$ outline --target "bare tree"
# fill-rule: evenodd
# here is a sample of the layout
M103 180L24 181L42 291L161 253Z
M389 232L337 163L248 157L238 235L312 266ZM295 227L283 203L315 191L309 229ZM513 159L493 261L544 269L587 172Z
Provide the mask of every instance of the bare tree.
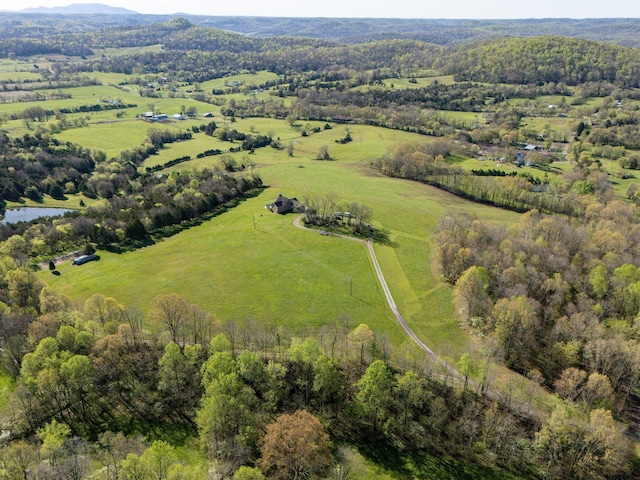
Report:
M184 346L184 331L190 310L190 306L188 300L183 296L176 294L158 295L154 300L155 309L154 310L154 316L168 331L171 337L172 341L179 345Z

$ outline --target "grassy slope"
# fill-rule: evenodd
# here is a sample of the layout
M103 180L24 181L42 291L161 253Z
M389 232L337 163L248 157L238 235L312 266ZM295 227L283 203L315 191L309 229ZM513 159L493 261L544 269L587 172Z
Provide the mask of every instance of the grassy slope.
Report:
M415 331L445 355L456 357L466 344L465 335L457 329L450 290L430 269L430 234L443 214L467 211L475 212L483 218L500 221L515 221L518 215L464 201L440 191L417 183L384 177L371 170L367 165L396 141L429 140L425 137L373 127L355 126L349 128L354 142L339 146L333 141L344 136L344 128L338 127L305 137L282 121L263 119L245 119L234 124L234 128L248 132L251 126L258 132L272 131L285 145L295 140L294 158L268 147L250 156L245 152L234 154L240 163L248 158L255 163L268 189L237 207L199 226L141 251L119 255L101 252L102 261L80 267L62 266L60 278L41 273L48 281L76 300L83 301L92 293L99 292L112 296L122 303L148 309L154 295L178 291L224 320L252 317L269 322L284 323L292 327L327 323L342 315L349 315L355 323L367 323L377 331L387 331L397 345L406 341L385 305L364 248L356 243L297 230L292 225L293 217L268 214L263 207L280 193L301 198L331 193L344 200L364 203L374 210L374 225L389 230L393 246L376 245L376 250L397 303ZM169 146L161 155L167 159L204 150L201 141L212 142L210 148L228 145L201 135L191 141ZM324 162L312 160L320 145L327 145L336 161ZM204 166L218 161L215 156L185 164ZM353 280L353 298L349 294L349 281ZM140 283L140 272L144 272L144 281Z

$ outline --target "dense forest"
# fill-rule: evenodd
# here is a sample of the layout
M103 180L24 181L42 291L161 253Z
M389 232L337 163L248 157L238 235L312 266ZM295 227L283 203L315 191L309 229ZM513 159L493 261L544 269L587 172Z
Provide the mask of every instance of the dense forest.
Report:
M0 19L0 57L10 65L0 77L0 208L76 202L64 216L0 226L0 388L0 479L175 479L354 478L364 459L398 478L639 478L637 453L640 376L640 189L635 178L640 165L640 63L635 20L501 22L283 19L123 16L112 18L12 14ZM371 238L367 251L400 252L396 269L434 268L438 302L451 302L470 351L445 359L417 355L386 333L369 328L367 318L321 318L294 329L252 318L221 318L178 293L155 294L145 311L98 292L79 303L43 282L41 266L60 277L55 260L69 255L139 253L170 237L240 208L266 189L261 172L282 189L300 171L313 171L320 186L344 164L350 175L375 179L374 195L354 186L351 199L340 203L332 192L299 199L305 223L322 230L321 242L355 234ZM448 215L447 205L435 205L430 231L404 233L414 244L400 244L386 222L397 212L377 216L357 195L374 197L388 184L446 192L495 213ZM256 226L263 216L248 209L224 234L243 246L250 235L233 237L243 221L262 241L289 219ZM91 145L103 128L120 126L140 136L110 155ZM276 237L283 263L298 249L288 232ZM399 295L426 297L423 278L397 290ZM81 144L60 140L62 134L81 131L90 139ZM260 264L250 274L265 279L272 274ZM181 111L170 118L159 105ZM219 248L211 238L204 249ZM288 168L281 178L272 171Z
M587 82L609 82L625 87L638 87L639 79L636 75L640 58L636 49L622 48L600 43L594 43L560 37L549 36L536 39L520 39L498 40L479 46L472 46L467 49L461 49L448 60L444 60L440 67L444 71L455 75L461 80L497 83L534 84L563 82L569 85L575 85Z

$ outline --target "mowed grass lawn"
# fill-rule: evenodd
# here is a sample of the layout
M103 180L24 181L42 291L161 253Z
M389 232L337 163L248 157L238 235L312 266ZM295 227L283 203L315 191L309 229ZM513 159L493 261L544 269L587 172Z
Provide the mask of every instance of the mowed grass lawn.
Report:
M465 212L474 213L486 220L507 223L517 221L517 214L468 202L419 183L385 177L370 168L369 164L396 142L432 140L413 134L366 126L349 126L353 142L340 146L333 141L346 135L344 127L339 126L305 137L285 122L265 119L247 119L237 121L233 128L247 132L251 126L258 133L273 131L285 145L295 140L294 156L269 147L257 150L255 156L242 152L234 154L239 161L248 156L268 187L258 196L198 226L139 251L118 255L100 251L101 261L77 267L62 265L59 278L41 271L42 278L75 300L82 302L93 293L103 293L126 305L150 311L155 295L178 292L224 321L248 318L299 328L329 323L342 316L348 316L353 324L366 323L379 332L387 332L396 345L409 344L386 305L364 246L358 243L297 229L293 225L294 215L281 216L269 213L263 208L280 194L300 198L330 194L346 201L367 204L373 211L372 224L388 231L391 244L374 246L397 305L412 328L443 357L453 359L466 349L467 335L459 330L452 301L452 289L433 272L430 238L442 215ZM197 139L170 147L162 154L172 158L186 146L194 145L193 156L203 148ZM203 167L219 162L219 157L208 157L183 164L175 168ZM334 161L313 160L320 145L328 145Z

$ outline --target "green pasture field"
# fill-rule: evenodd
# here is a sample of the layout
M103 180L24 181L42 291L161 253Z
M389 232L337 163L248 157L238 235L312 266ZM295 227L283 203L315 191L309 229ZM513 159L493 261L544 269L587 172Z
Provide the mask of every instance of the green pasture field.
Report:
M628 169L623 169L618 161L616 160L601 159L602 169L609 174L609 180L611 183L614 191L619 197L628 198L626 193L629 187L633 184L638 185L638 179L640 176L640 172ZM623 174L631 178L620 178Z
M101 150L105 152L108 158L115 157L122 151L134 148L142 144L146 137L149 129L164 129L184 131L193 126L199 126L216 119L199 117L193 119L179 120L170 119L162 122L148 122L136 117L144 110L138 108L125 110L125 115L121 118L115 118L115 111L107 111L84 114L76 114L69 117L80 116L89 116L87 127L72 128L55 135L60 141L76 143L88 148ZM166 107L160 110L179 113L181 105L191 105L192 101L188 99L166 99L166 101L157 103ZM156 163L162 163L183 154L178 154ZM193 138L199 138L197 134ZM154 164L152 160L150 164Z
M228 76L221 78L207 81L199 83L199 88L209 93L214 89L224 89L232 87L234 82L239 82L239 88L255 88L264 83L278 79L279 75L266 71L260 71L258 72Z
M2 69L2 65L0 62L0 82L5 83L18 83L26 81L37 81L42 79L41 75L38 73L30 71L20 71L6 70ZM2 93L0 90L0 94Z
M63 208L75 210L83 210L88 207L98 206L106 201L102 199L92 199L80 194L76 194L72 195L67 195L65 199L60 200L54 199L48 195L44 195L43 200L39 202L34 201L29 199L25 199L21 202L7 202L7 209L26 207L40 207ZM80 206L81 200L85 204L85 208Z
M215 137L208 136L203 133L193 134L193 139L165 145L157 154L150 157L143 163L142 170L145 167L151 167L163 164L174 159L186 156L191 156L194 160L197 154L212 149L219 149L225 152L231 147L237 146L237 143L221 142Z
M66 130L55 136L61 141L76 143L88 148L101 150L105 152L109 158L118 156L121 151L138 147L145 139L150 128L165 129L175 129L184 130L186 126L182 122L160 123L151 123L138 119L115 120L98 124L90 124L86 127Z
M0 72L12 72L29 73L34 70L34 63L38 62L32 62L21 60L16 60L5 58L2 59L0 59Z
M174 292L188 296L192 301L224 320L254 318L271 323L283 323L291 328L328 323L343 315L349 316L354 324L366 323L379 332L387 332L396 345L408 343L385 303L364 246L355 242L296 229L293 225L294 215L279 216L266 212L264 205L273 201L279 193L298 198L331 194L348 202L356 201L372 207L374 226L388 230L390 245L376 245L375 249L397 304L411 326L424 340L445 358L456 359L465 348L467 335L458 329L452 302L452 290L431 269L430 236L441 217L447 213L474 212L484 219L501 222L517 222L517 214L464 201L439 190L414 182L385 177L370 169L369 162L383 155L395 142L434 141L429 137L375 127L354 125L348 127L354 142L339 146L334 140L345 136L345 127L340 125L305 137L285 121L252 118L236 121L233 128L246 132L252 127L257 134L272 131L285 145L296 140L293 157L270 147L258 149L254 156L242 151L233 155L240 162L248 156L268 187L258 196L196 227L141 250L120 255L100 251L101 261L77 267L62 265L59 278L41 272L42 277L75 300L83 302L91 293L102 293L113 297L123 304L149 310L156 295ZM194 140L169 145L161 154L169 159L202 151L201 135ZM178 165L174 169L210 166L219 162L219 157L207 157ZM313 160L320 145L328 145L333 161ZM348 291L353 284L353 297Z
M0 103L0 115L18 113L32 107L41 107L45 109L57 110L67 108L75 108L99 103L103 100L114 100L119 99L126 103L142 104L141 100L150 100L141 98L136 91L135 95L126 93L121 90L111 86L88 86L65 89L45 90L39 90L38 92L44 94L56 93L61 91L72 95L72 98L41 101Z
M449 120L465 122L475 125L485 125L487 122L485 117L482 113L473 112L453 111L437 110L436 112Z
M602 102L603 102L603 98L599 97L594 97L596 98L587 98L582 101L581 104L582 105L597 107L601 106Z
M90 78L94 78L101 82L105 84L127 84L131 81L133 76L126 74L122 73L104 72L91 72L89 75ZM129 86L137 91L138 87L136 84Z
M568 97L560 95L543 95L536 97L535 101L540 104L548 106L553 105L559 106L563 98L567 103L571 103L572 97Z
M397 342L401 335L399 328L390 321L381 291L372 272L365 249L361 244L297 229L292 225L293 217L268 214L263 205L273 200L273 190L267 190L256 197L242 203L234 209L198 226L143 250L119 255L99 251L101 260L78 268L69 264L59 267L61 275L48 281L76 300L84 301L91 293L101 292L128 306L136 306L148 311L152 308L154 297L161 294L177 293L187 296L193 303L225 320L253 318L271 324L280 323L297 330L304 326L319 326L346 314L355 322L368 324L377 331L387 331ZM353 296L349 293L353 281Z
M226 101L233 100L237 102L243 102L254 99L262 101L276 100L278 98L270 94L268 90L264 90L263 92L259 93L244 93L242 92L226 94L223 96L217 96L213 99L222 98ZM287 97L283 98L280 98L286 105L290 105L293 101L294 97ZM210 89L207 93L211 93ZM187 93L186 95L192 95Z
M564 130L568 130L568 124L576 120L564 117L552 116L548 117L523 117L521 120L521 126L528 126L538 130L541 134L547 124L552 131L561 132Z

